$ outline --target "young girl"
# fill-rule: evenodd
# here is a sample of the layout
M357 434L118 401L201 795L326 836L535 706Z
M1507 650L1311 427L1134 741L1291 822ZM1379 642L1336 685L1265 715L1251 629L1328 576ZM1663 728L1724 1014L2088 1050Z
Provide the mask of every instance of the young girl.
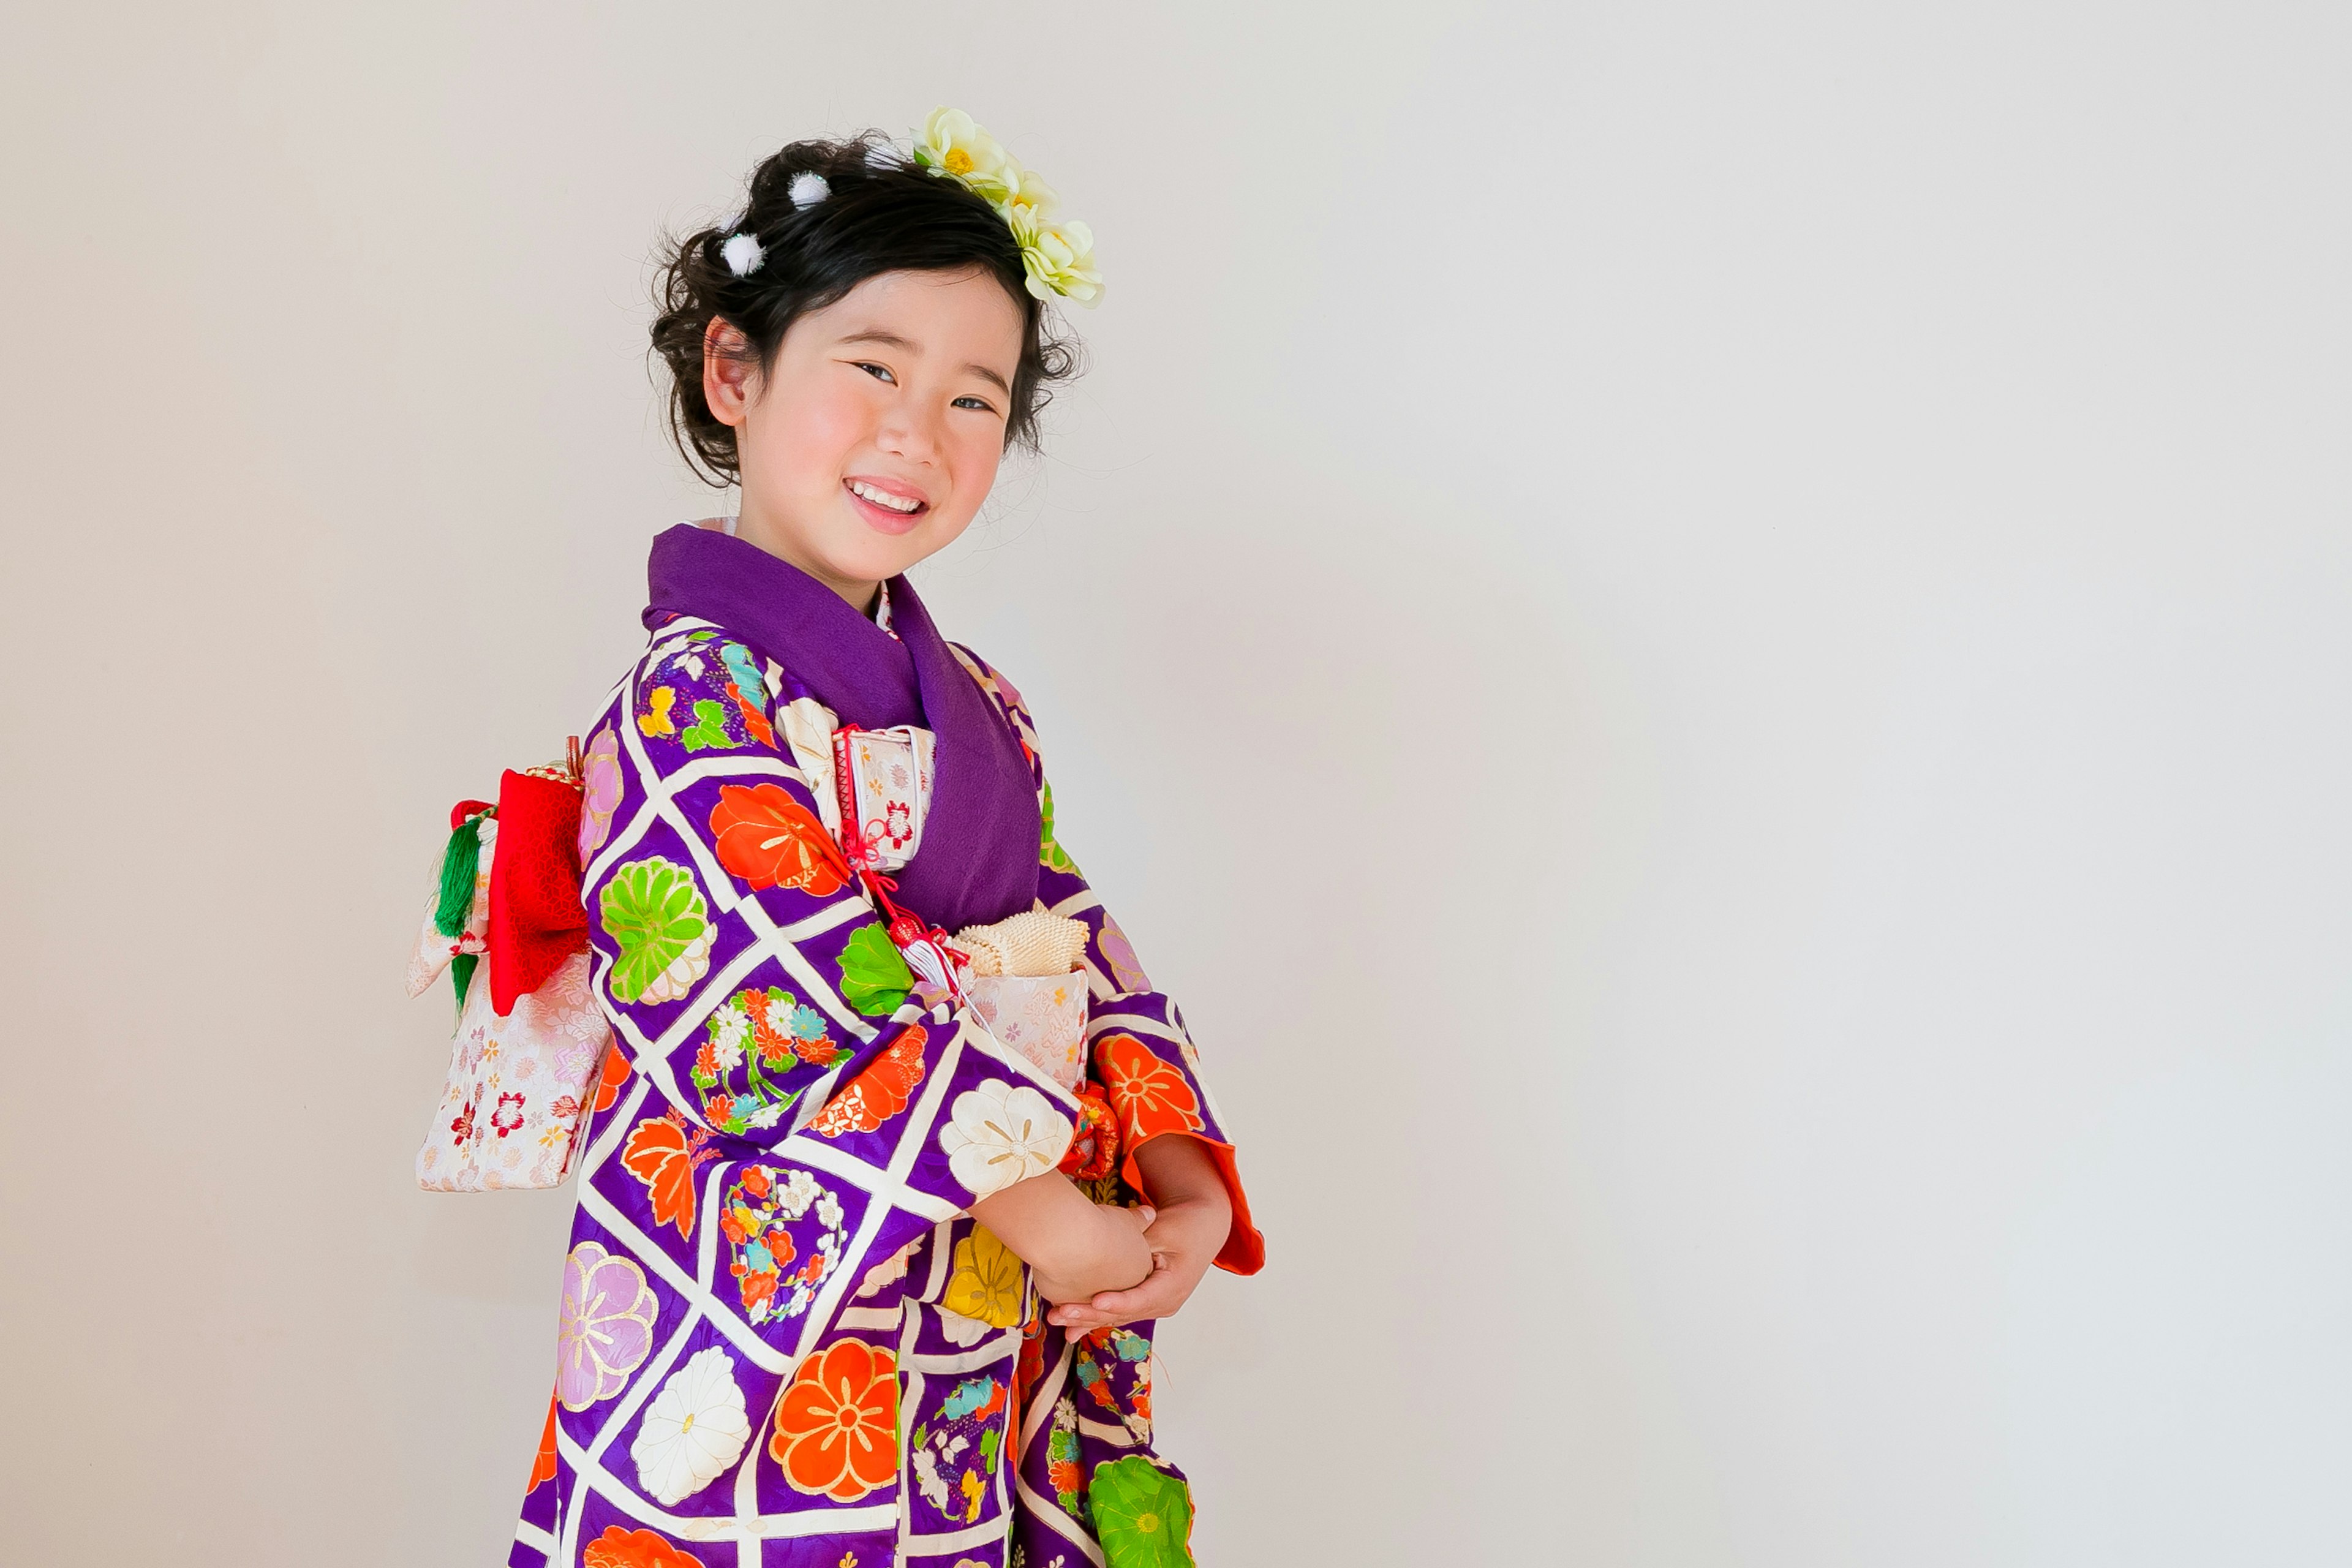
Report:
M684 239L667 268L653 341L674 375L673 427L688 459L740 488L740 514L658 534L649 562L648 643L588 732L579 848L596 997L615 1036L585 1149L562 1305L556 1392L510 1562L610 1568L1188 1563L1189 1489L1150 1447L1150 1322L1179 1309L1210 1264L1253 1273L1263 1249L1181 1019L1059 845L1031 716L1004 676L942 636L904 574L967 527L1012 443L1033 444L1047 385L1071 370L1047 306L1099 294L1085 226L1058 217L1055 195L957 111L937 112L906 157L878 137L793 143L757 168L740 219ZM1056 1017L1069 1028L1068 1071L1051 1051Z

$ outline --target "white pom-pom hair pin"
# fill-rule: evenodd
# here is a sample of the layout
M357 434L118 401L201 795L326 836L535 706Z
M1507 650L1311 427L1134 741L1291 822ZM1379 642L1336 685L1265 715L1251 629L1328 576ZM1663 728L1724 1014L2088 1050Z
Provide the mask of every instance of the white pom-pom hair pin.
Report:
M823 174L814 172L803 172L793 176L788 186L788 196L795 210L804 209L824 200L830 194L830 184Z
M739 232L727 238L720 249L721 258L732 275L739 279L746 277L758 269L764 260L764 249L754 237L747 233Z

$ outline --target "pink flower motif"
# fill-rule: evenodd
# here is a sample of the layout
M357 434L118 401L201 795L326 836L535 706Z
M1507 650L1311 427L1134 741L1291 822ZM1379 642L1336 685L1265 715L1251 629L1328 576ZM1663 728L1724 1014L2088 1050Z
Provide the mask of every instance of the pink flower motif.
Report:
M617 732L608 725L591 739L583 760L583 795L578 848L583 864L607 838L612 817L623 793Z
M1106 912L1097 946L1111 970L1114 983L1121 993L1149 992L1151 987L1133 947L1115 921Z
M576 1412L619 1393L650 1352L658 1299L634 1259L611 1255L597 1242L582 1242L567 1257L559 1330L557 1395L563 1407Z

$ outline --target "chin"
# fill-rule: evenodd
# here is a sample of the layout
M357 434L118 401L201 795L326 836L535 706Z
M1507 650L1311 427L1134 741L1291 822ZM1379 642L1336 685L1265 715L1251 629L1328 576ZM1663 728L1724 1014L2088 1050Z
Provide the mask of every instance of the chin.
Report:
M839 576L856 581L887 579L898 574L940 548L930 542L926 532L887 541L874 537L840 540L838 548L826 552L826 563Z

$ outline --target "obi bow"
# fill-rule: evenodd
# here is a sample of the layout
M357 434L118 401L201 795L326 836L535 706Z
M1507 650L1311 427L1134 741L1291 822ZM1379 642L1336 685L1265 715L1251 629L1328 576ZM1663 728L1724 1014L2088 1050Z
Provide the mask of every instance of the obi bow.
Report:
M571 955L587 947L587 921L582 896L583 871L577 845L583 792L575 776L558 767L503 773L496 812L498 823L488 889L487 943L494 1011L502 1017L510 1013L516 999L537 990Z

